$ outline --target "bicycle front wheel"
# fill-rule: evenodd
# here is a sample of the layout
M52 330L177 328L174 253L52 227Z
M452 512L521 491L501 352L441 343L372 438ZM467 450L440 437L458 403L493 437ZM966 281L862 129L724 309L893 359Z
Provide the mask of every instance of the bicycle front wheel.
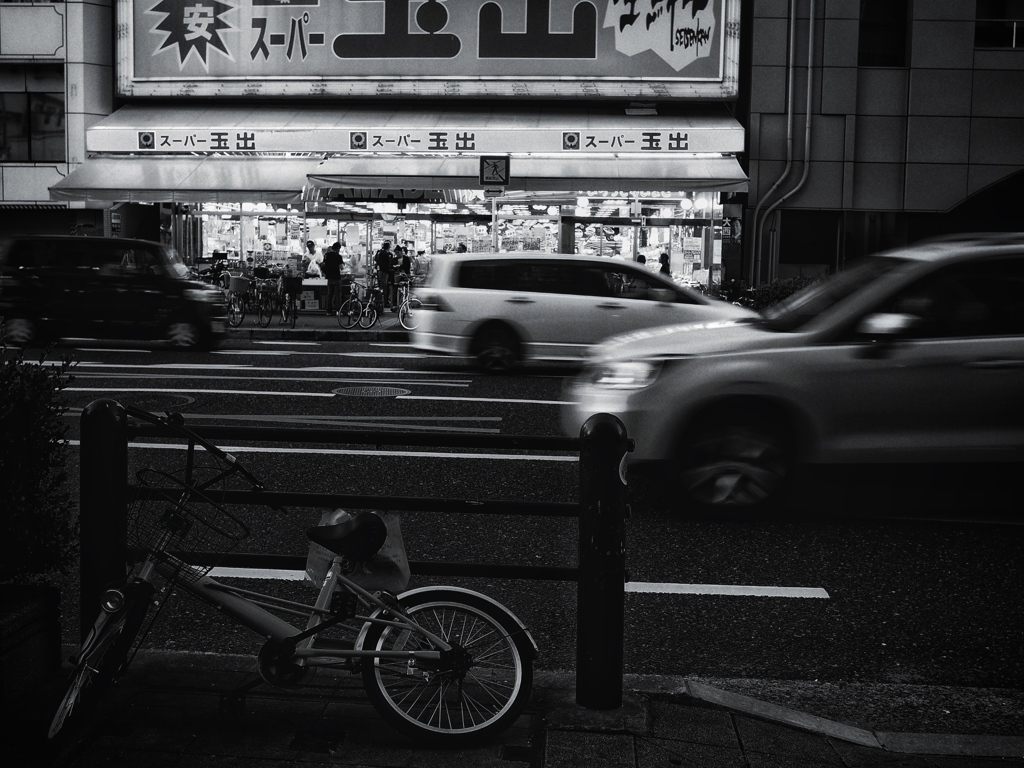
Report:
M271 321L274 309L273 304L273 300L269 294L262 294L258 301L258 322L261 327L265 328L269 326Z
M399 310L399 320L402 327L407 330L414 330L418 325L418 318L417 314L420 310L422 306L422 302L418 299L414 297L409 297L401 306Z
M228 314L228 322L231 327L239 327L244 320L245 316L245 306L243 296L233 293L229 300Z
M365 304L364 303L362 311L359 316L358 321L361 328L367 329L372 327L378 321L378 310L375 304L369 302Z
M354 328L359 322L363 312L363 306L358 298L350 298L343 303L337 314L337 318L340 326L346 330Z
M47 736L52 739L61 731L71 718L89 706L93 695L115 679L126 667L132 647L143 623L151 601L152 587L146 583L144 588L136 590L137 594L128 598L121 610L116 613L101 612L79 652L64 695L57 708Z
M363 682L368 698L383 719L408 737L438 746L459 746L491 737L512 725L530 698L533 676L532 646L521 636L522 628L481 595L466 591L442 588L426 588L399 599L402 608L412 620L454 647L439 663L416 662L413 670L407 658L365 660L362 669ZM402 651L429 650L433 647L427 638L401 627L373 624L368 631L362 648L377 651Z

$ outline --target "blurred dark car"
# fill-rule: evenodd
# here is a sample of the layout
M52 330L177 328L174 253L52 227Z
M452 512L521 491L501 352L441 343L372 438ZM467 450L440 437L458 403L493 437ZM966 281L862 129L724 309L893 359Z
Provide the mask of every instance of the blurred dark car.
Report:
M27 236L0 240L0 315L3 319L2 334L7 343L24 346L64 338L137 339L162 341L174 346L210 348L225 334L227 311L223 291L189 279L190 271L173 249L161 244L142 240L60 236Z
M761 319L663 327L612 338L597 346L583 371L568 388L562 419L568 434L577 435L586 417L603 411L620 417L637 446L629 462L663 463L683 503L710 511L766 508L783 497L798 462L829 464L1018 461L1024 459L1024 233L953 237L872 256L766 310Z

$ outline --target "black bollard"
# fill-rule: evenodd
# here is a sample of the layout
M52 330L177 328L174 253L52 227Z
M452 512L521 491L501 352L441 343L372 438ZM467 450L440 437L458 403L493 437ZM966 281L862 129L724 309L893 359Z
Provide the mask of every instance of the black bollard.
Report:
M590 709L618 709L622 703L624 612L626 489L625 455L632 448L624 426L616 416L602 413L590 417L581 428L578 611L577 630L576 703Z
M80 626L83 641L91 628L98 613L100 596L109 585L124 580L126 573L127 478L127 450L126 412L115 400L103 399L90 403L83 411L81 418L80 477Z

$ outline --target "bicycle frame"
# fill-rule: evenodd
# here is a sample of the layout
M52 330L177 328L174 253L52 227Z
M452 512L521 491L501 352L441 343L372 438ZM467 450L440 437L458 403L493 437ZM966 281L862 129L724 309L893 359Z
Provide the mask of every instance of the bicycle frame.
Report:
M177 586L203 601L219 609L253 631L274 642L296 644L291 655L309 667L335 666L338 660L349 660L365 658L410 660L440 662L442 653L452 650L448 643L397 611L378 596L364 589L342 573L342 558L335 557L315 604L309 605L223 584L207 574L194 581L175 579ZM439 650L421 651L383 651L363 650L361 646L369 626L374 624L394 627L416 633L430 641ZM359 627L332 618L329 606L336 590L348 591L356 596L360 604L371 609L369 614L357 614L348 620ZM315 640L317 634L339 624L350 631L358 633L352 649L316 647ZM155 560L150 556L142 564L139 577L145 579L146 569L155 569L170 580L178 571L179 562L172 567ZM308 619L306 629L302 630L275 615L272 610Z

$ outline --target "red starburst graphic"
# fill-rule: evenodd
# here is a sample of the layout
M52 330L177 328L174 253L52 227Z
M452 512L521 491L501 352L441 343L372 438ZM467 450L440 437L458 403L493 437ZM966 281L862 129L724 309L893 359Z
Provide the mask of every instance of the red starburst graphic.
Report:
M177 45L180 65L184 65L190 55L195 52L206 69L208 63L208 55L211 47L231 58L220 32L235 29L222 17L235 8L219 0L160 0L147 12L163 15L162 19L155 25L152 31L166 34L158 52Z

